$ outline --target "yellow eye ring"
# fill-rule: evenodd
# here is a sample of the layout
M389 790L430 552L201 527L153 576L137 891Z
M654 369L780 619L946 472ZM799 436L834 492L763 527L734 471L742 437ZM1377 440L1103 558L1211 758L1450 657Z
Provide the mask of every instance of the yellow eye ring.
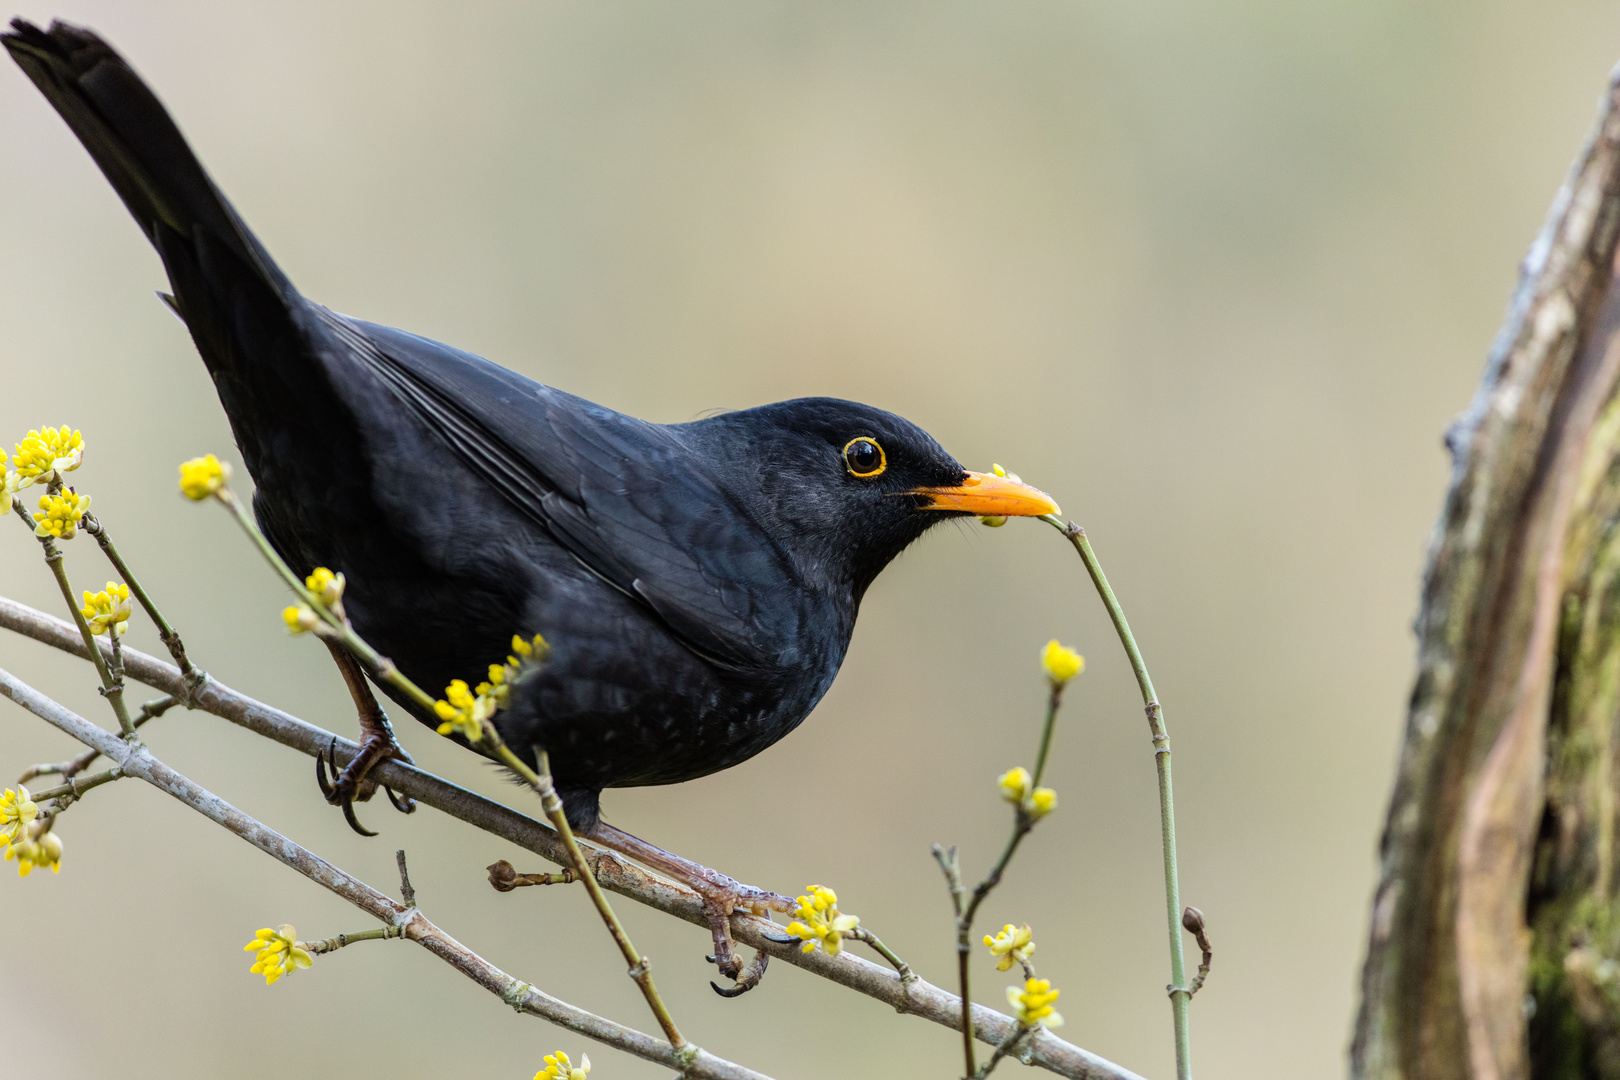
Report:
M861 479L872 479L881 475L887 468L886 455L882 447L875 439L863 436L850 440L842 450L847 470L851 475ZM870 459L874 450L878 458L874 467Z

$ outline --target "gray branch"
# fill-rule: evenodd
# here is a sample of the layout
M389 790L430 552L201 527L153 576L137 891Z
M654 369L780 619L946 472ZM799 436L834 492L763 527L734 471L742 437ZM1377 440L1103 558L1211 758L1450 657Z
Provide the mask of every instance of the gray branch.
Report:
M894 972L844 951L835 957L780 944L781 926L761 917L740 913L733 916L733 937L750 947L883 1002L901 1013L919 1016L956 1031L960 1027L961 998L917 977L905 983ZM547 825L423 770L395 761L383 761L369 774L383 785L545 858L558 866L570 865L561 842ZM231 689L211 677L195 692L195 707L311 756L325 752L335 739L339 764L346 763L357 750L356 744ZM700 898L692 890L646 872L608 852L586 847L587 859L602 887L698 926L707 926ZM1027 1044L1028 1062L1074 1080L1143 1080L1136 1074L1042 1029ZM88 660L82 641L73 625L0 596L0 626ZM122 649L126 676L151 687L178 695L186 683L176 666L128 647ZM971 1012L976 1038L994 1047L1002 1044L1013 1032L1017 1022L1000 1012L975 1004Z
M682 1062L668 1043L571 1005L509 975L446 934L415 907L401 904L247 815L155 758L144 746L127 744L0 669L0 693L113 761L126 776L137 777L166 792L294 870L389 925L519 1011L549 1020L570 1030L648 1060L681 1070L685 1076L727 1080L771 1080L765 1075L699 1050Z

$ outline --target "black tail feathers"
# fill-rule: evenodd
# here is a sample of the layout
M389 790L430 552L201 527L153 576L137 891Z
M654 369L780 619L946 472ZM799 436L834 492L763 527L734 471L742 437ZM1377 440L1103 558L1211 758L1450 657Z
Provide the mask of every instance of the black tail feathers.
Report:
M111 46L89 29L56 21L45 31L23 19L13 19L9 32L0 33L0 42L75 132L166 262L174 248L222 247L286 301L297 294L209 177L163 105L135 71Z

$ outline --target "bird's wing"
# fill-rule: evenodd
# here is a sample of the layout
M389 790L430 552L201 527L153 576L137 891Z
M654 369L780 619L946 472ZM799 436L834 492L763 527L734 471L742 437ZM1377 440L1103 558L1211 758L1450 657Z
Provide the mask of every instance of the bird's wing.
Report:
M708 477L684 444L664 427L632 418L520 376L486 360L408 333L321 311L325 322L341 343L460 458L599 577L645 604L696 652L725 665L746 668L776 667L789 662L798 639L800 610L785 598L793 595L788 562L772 539Z

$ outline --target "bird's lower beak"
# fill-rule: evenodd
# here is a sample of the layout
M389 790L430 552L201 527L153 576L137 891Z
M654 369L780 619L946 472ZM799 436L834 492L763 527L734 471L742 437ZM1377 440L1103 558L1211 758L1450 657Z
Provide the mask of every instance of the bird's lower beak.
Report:
M929 498L923 509L961 512L982 516L1042 516L1062 513L1049 495L1031 486L1010 478L970 471L963 483L955 487L914 489L908 493Z

